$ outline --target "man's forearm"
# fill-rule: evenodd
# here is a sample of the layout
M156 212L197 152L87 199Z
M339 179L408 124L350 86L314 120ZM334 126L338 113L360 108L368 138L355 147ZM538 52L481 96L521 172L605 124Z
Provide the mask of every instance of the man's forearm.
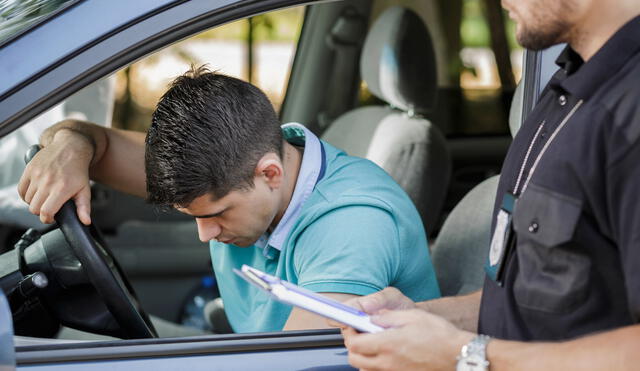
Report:
M529 343L498 340L493 340L488 344L487 353L491 371L510 370L544 370L548 371L559 370L636 370L640 364L640 325L634 325L619 329L585 337L570 341L554 343Z
M464 296L446 297L417 303L418 307L429 312L440 316L446 319L462 330L473 332L477 332L477 325L479 312L480 302L482 291L478 291Z

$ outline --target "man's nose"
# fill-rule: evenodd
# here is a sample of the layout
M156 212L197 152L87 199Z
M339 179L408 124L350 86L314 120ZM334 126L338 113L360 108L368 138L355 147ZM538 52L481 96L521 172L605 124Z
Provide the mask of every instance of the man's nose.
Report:
M217 238L221 234L222 229L218 223L213 220L208 218L206 219L198 219L197 217L196 222L198 229L199 239L203 242L208 242L213 239Z

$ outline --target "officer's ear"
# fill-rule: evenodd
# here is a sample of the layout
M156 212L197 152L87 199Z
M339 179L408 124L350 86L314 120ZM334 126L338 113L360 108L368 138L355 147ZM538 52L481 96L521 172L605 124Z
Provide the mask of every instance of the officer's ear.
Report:
M284 168L281 160L277 154L273 153L266 153L259 161L255 169L255 177L254 181L263 181L272 189L276 189L280 188L284 180Z

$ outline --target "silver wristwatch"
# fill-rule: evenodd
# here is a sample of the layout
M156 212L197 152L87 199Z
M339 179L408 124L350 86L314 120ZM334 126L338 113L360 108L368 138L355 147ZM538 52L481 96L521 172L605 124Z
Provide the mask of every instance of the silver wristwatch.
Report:
M489 371L489 362L486 357L486 347L491 338L486 335L478 335L467 344L462 347L460 355L457 358L458 362L457 363L456 371Z

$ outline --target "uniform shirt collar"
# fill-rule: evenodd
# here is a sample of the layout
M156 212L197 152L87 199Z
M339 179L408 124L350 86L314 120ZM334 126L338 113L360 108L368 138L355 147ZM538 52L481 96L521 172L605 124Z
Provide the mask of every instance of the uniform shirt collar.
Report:
M265 234L254 244L258 247L263 249L263 255L268 258L274 258L273 249L281 251L285 240L300 214L304 204L312 192L321 175L322 165L322 145L319 139L310 131L302 125L297 123L290 123L282 125L282 131L284 139L290 143L297 146L304 146L304 151L298 176L291 200L282 218L276 227L270 235Z
M556 79L555 84L571 94L576 95L578 98L588 100L605 81L613 74L621 69L627 62L631 58L640 51L640 16L637 16L623 26L585 63L579 55L568 45L555 62L564 70L566 78Z

